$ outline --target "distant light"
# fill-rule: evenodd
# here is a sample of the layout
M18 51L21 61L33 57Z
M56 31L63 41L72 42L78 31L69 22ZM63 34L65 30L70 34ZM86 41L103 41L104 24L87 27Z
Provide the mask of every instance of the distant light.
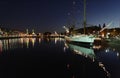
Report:
M112 50L115 51L115 48Z
M69 12L68 15L71 15Z
M119 53L117 51L117 56L119 56Z
M67 68L69 69L70 68L70 64L67 64Z
M109 35L110 35L110 33L106 33Z
M73 1L73 5L77 4L75 3L77 2Z
M109 52L109 49L106 49L105 51L106 53Z

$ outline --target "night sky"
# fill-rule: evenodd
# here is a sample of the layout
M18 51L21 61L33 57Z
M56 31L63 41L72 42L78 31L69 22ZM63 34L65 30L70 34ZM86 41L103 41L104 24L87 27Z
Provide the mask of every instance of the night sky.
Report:
M28 28L30 32L33 28L37 33L39 32L43 32L48 31L52 32L56 31L58 32L65 31L63 28L64 25L68 25L69 24L73 21L75 21L76 27L77 28L82 27L83 19L83 0L36 0L38 1L32 0L0 0L0 24L2 27L6 27L10 28L17 29L25 31ZM87 2L87 23L92 25L96 25L100 24L103 25L103 23L109 24L112 20L113 22L112 26L118 27L120 24L120 0L86 0Z

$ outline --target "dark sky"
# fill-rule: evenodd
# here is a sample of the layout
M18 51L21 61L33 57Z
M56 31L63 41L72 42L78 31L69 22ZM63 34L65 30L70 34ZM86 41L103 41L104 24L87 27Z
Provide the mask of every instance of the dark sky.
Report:
M48 31L52 32L57 31L64 31L63 26L69 24L74 19L77 28L82 27L83 17L83 0L36 0L38 1L32 0L1 0L0 3L0 25L4 27L14 28L15 29L23 30L25 31L27 27L30 31L33 29L37 32L43 32ZM87 2L87 23L90 24L96 25L105 23L108 24L109 22L113 21L113 26L119 26L120 22L120 0L86 0ZM74 5L72 4L75 3Z

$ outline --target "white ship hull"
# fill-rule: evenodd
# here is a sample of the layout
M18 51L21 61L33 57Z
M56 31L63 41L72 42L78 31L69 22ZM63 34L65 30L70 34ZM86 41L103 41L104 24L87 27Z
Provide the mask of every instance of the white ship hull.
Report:
M66 41L73 42L78 42L86 44L88 44L92 45L94 43L95 37L91 35L75 35L73 36L65 36Z
M98 41L96 42L100 44L101 40L102 39L98 37L94 37L94 35L86 35L82 34L84 35L79 35L69 36L65 36L65 40L69 42L82 43L80 44L88 45L92 46L96 41Z

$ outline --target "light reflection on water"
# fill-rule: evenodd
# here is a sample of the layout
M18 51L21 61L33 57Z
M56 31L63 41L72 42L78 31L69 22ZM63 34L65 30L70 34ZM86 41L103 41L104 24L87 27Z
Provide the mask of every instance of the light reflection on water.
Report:
M91 59L92 62L95 62L96 59L98 63L98 66L100 66L109 78L110 78L110 74L102 62L97 60L96 57L97 57L94 52L94 49L100 49L101 48L100 44L99 46L88 47L84 47L84 46L73 43L65 43L65 45L68 49L68 46L70 50L71 48L72 52L73 50L75 54L81 55L89 59Z
M54 51L59 51L60 48L62 48L61 52L62 50L65 53L70 53L68 52L72 51L73 55L79 55L84 57L88 59L91 59L92 63L95 63L97 60L97 65L102 68L104 72L105 71L108 76L110 76L110 73L112 78L120 78L119 71L120 73L120 55L119 57L120 50L119 46L113 45L107 45L107 48L105 45L105 47L101 45L95 46L88 48L72 44L66 43L65 43L64 39L60 38L44 38L46 39L40 38L18 38L16 39L12 39L0 40L0 52L8 51L10 50L14 50L19 48L20 49L27 48L25 49L35 48L39 45L41 50L42 45L44 45L44 49L48 49L49 52L49 48L47 47L52 47L57 50ZM69 63L67 63L66 66L70 72L71 64ZM75 75L74 73L72 77L75 77ZM75 64L74 60L72 65ZM66 59L66 57L63 57L63 59ZM37 48L38 50L39 48L39 47ZM64 44L59 44L62 43ZM55 57L54 59L56 59ZM46 47L48 48L45 48Z
M111 44L113 45L108 44L110 45L107 44L106 45L102 45L100 49L95 49L95 53L98 59L98 60L102 61L105 65L107 70L111 73L111 78L120 78L120 73L119 75L120 69L120 59L119 52L120 54L120 49L119 45Z
M21 44L21 40L19 39L8 39L4 40L0 40L0 48L2 48L1 52L5 50L13 49L19 47L19 44Z
M75 53L86 57L87 58L96 58L94 59L93 59L93 63L95 59L96 60L98 61L98 65L106 72L108 77L115 78L120 78L120 73L119 75L120 69L120 58L119 53L120 55L120 49L119 45L112 45L114 44L110 45L106 44L102 45L95 45L91 48L92 47L87 48L89 47L87 47L85 52L85 48L86 47L82 48L82 45L78 45L68 44L69 45L65 44L66 48L64 48L65 52L67 48L68 50L68 48L74 51ZM84 52L83 50L84 48ZM89 49L89 52L88 50ZM89 53L90 52L92 53Z
M72 50L77 54L87 57L91 58L92 59L96 58L95 57L94 51L91 47L87 48L89 47L84 47L79 45L71 44L67 43L67 44L65 42L65 47L67 45L67 47L68 47Z
M34 47L35 46L36 38L17 38L15 39L10 39L0 40L0 52L8 50L10 50L18 48L27 48ZM54 41L55 45L58 41L63 41L63 39L61 38L46 38L47 42L50 42L51 40ZM40 44L43 39L42 38L38 38L37 40L39 43ZM32 46L31 47L31 45L32 45Z
M36 40L36 38L18 38L16 39L10 39L0 40L0 51L2 52L3 51L10 50L18 48L23 48L24 47L29 48L30 43L31 43L33 48ZM40 38L39 41L40 43Z

